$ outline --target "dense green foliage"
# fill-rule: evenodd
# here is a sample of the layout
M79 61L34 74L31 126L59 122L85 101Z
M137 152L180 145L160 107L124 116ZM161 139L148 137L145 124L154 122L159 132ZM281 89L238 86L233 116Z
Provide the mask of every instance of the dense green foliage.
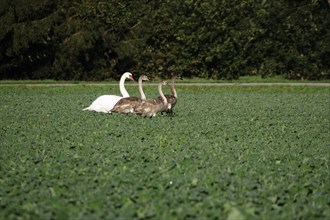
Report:
M240 76L257 74L263 76L282 75L290 79L329 79L330 51L330 13L328 0L270 0L258 1L252 0L238 1L226 0L222 1L180 0L149 1L143 0L125 1L53 0L0 0L0 79L50 79L101 80L109 78L116 78L125 71L136 73L146 73L156 76L165 76L173 73L182 73L186 75L222 79L236 79Z
M133 115L105 114L82 111L83 105L88 105L98 95L118 92L118 86L32 87L0 87L1 104L0 109L1 126L0 167L0 219L138 219L235 219L329 219L329 174L329 103L329 88L276 86L272 87L215 87L183 86L178 88L179 98L174 117L160 116L150 119ZM156 87L145 87L146 96L156 96ZM128 86L129 93L137 94L137 87Z

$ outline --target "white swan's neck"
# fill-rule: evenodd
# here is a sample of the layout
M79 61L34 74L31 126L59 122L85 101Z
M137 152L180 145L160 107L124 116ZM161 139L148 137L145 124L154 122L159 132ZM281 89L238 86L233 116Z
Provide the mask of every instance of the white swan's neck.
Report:
M140 96L142 100L146 100L146 97L144 92L142 88L142 77L140 77L138 81L138 84Z
M171 90L172 94L176 99L177 97L177 93L175 87L175 77L172 77L171 86Z
M125 88L124 84L125 82L126 77L124 75L120 78L120 82L119 85L120 91L123 97L128 97L130 96Z
M166 105L167 105L167 100L163 93L162 88L163 82L161 82L160 84L159 82L158 90L161 97L163 101L163 104Z

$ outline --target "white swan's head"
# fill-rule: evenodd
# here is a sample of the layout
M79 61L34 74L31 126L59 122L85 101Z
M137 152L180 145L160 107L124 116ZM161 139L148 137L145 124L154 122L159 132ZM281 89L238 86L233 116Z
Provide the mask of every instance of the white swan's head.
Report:
M134 77L133 77L132 73L128 72L126 72L121 76L124 78L130 79L130 80L134 81Z

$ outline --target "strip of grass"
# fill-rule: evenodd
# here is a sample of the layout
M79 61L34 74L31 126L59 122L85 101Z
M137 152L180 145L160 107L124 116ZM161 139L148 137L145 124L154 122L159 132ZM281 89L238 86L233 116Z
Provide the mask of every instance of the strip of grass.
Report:
M324 87L289 87L285 86L267 87L209 87L187 86L178 88L179 98L174 117L159 116L151 119L132 115L104 114L81 111L83 107L90 104L99 94L118 94L118 86L98 87L0 87L1 146L0 151L0 219L92 219L101 218L204 219L222 218L237 219L329 219L329 128L329 111L330 97L329 89ZM148 98L157 96L155 87L145 87ZM137 94L136 88L128 87L130 93Z
M315 81L305 80L290 80L283 78L285 77L278 76L263 78L259 76L243 76L236 80L222 80L208 79L193 77L195 78L184 78L184 80L178 82L183 83L330 83L330 80L319 80ZM0 80L0 85L13 84L68 84L66 83L75 84L79 84L102 83L117 83L119 82L114 80L110 79L109 80L99 81L98 82L92 81L76 81L54 80ZM155 78L151 79L155 82L158 82L160 79Z

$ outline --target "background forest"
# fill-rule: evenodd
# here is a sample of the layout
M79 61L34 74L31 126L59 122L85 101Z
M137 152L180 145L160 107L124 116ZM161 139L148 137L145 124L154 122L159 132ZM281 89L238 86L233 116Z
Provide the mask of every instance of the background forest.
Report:
M117 79L123 72L128 71L137 74L143 73L156 77L165 77L173 73L181 73L187 76L222 79L235 79L247 75L260 75L264 77L281 75L289 79L330 79L330 2L326 0L207 0L120 0L116 1L100 0L0 0L0 79L53 79L76 80L96 80Z

